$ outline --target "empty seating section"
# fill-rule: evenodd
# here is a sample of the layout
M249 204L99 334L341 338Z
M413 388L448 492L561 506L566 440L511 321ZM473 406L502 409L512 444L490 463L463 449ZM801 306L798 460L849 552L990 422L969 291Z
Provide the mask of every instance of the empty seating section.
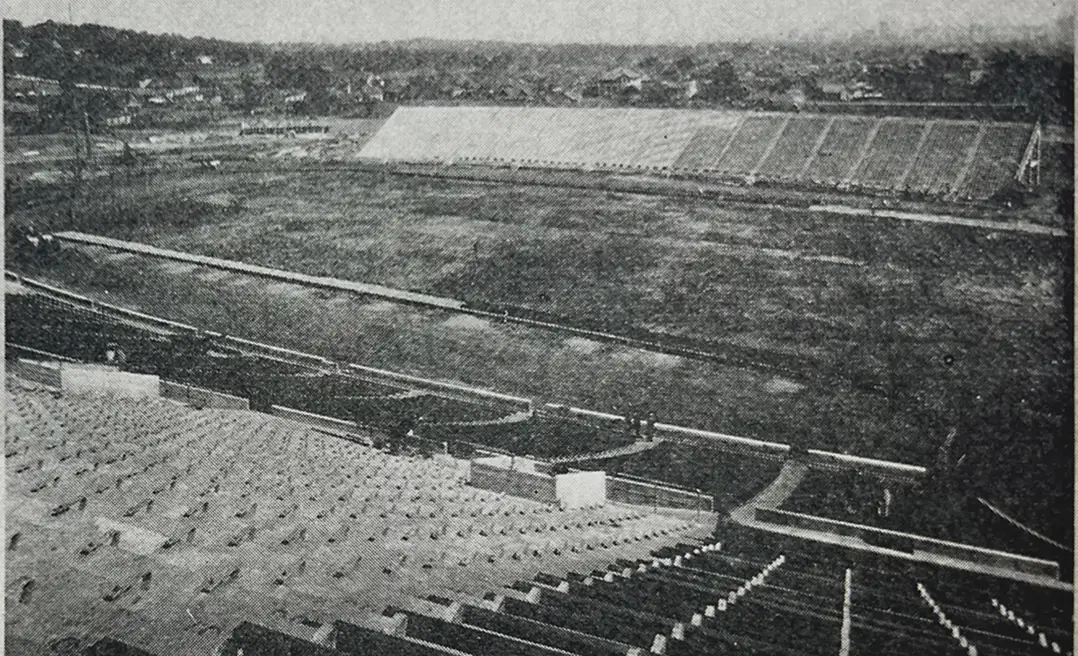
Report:
M352 654L383 650L390 655L409 645L417 655L441 649L464 654L543 656L556 653L608 656L635 652L690 656L732 653L764 656L829 655L842 652L846 569L850 570L849 653L857 655L939 654L1011 656L1036 653L1068 654L1071 599L1067 592L889 559L886 555L854 556L839 546L811 543L727 525L717 533L730 535L731 543L681 543L652 550L649 558L615 561L586 575L572 572L562 576L540 572L531 581L519 580L499 593L453 606L450 599L429 597L429 604L386 610L382 630L337 624L334 647ZM1054 621L1038 620L1017 609L1018 602L1052 610ZM920 596L919 580L929 580L938 607L930 608ZM939 610L947 615L947 624L939 621ZM962 627L958 638L951 627Z
M943 196L952 192L958 176L980 129L979 124L944 121L932 121L929 134L924 143L904 186L911 191L932 196Z
M825 137L823 142L813 157L803 177L806 183L832 186L843 182L853 166L857 163L866 141L878 123L878 119L847 117L837 117Z
M868 153L858 170L851 177L851 183L856 187L877 190L894 190L902 179L906 171L912 165L921 138L927 126L927 122L902 119L883 119L872 143Z
M475 595L539 565L556 570L581 555L642 555L660 539L697 530L695 522L613 507L565 511L468 487L460 460L404 458L314 432L301 425L251 411L215 410L195 411L167 401L88 397L66 398L9 379L6 430L8 634L31 642L48 635L82 634L97 640L102 630L151 653L209 653L241 619L308 630L362 609L372 612L423 592L469 591Z
M619 170L664 170L797 185L833 187L848 183L851 188L877 192L901 193L907 191L939 197L986 199L1009 184L1031 135L1031 126L943 120L701 110L614 108L400 107L358 154L363 158L420 162L487 162L537 167ZM986 134L969 168L969 154L983 125Z
M1014 124L985 125L984 133L972 165L965 178L963 188L958 190L958 196L976 199L988 198L1013 180L1030 137L1029 126Z
M788 117L779 115L750 115L745 117L739 129L731 141L721 159L713 168L721 174L741 177L751 174L760 162L783 127Z
M757 172L758 177L771 180L792 181L801 179L801 172L819 146L820 138L834 119L821 116L794 116L790 121L772 150Z
M709 170L717 162L739 123L735 122L730 122L726 124L709 125L698 128L674 164L675 169L691 171Z
M696 129L698 122L693 116L674 110L665 110L660 123L655 125L655 129L647 135L651 138L642 140L638 160L642 166L649 167L673 168L678 157L686 148Z

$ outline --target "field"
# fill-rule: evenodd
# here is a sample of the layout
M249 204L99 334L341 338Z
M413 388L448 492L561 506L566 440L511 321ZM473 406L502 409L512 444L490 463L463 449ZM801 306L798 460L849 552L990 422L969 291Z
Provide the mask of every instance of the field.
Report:
M809 214L779 208L724 205L711 201L578 190L413 179L369 172L303 171L241 165L220 174L162 174L151 183L120 184L110 197L127 212L108 211L109 202L90 203L75 228L193 252L517 308L617 332L637 327L673 334L727 354L763 353L795 374L785 375L634 350L464 317L327 294L230 275L93 251L70 251L58 265L20 268L95 296L206 327L353 361L483 385L504 391L602 409L651 408L663 420L755 437L931 465L944 436L954 427L975 487L987 489L1011 511L1030 513L1041 527L1068 515L1071 453L1067 425L1070 400L1069 249L1065 239ZM68 220L39 207L20 216L62 228ZM173 214L170 203L183 196L187 211Z

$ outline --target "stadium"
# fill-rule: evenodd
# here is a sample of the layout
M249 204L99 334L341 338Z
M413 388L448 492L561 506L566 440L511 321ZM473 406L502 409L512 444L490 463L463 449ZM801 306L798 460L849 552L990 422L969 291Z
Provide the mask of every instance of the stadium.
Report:
M1070 654L1073 641L1073 533L1045 527L1073 512L1072 451L1055 400L1067 394L1068 325L1059 308L1068 227L1009 206L1039 193L1047 147L1037 124L800 113L657 109L577 109L500 107L401 107L360 136L331 126L297 147L288 129L251 130L197 151L219 168L185 165L186 151L146 177L113 175L78 217L45 204L15 207L16 220L37 230L10 247L6 284L7 650L22 654L493 654ZM1006 434L992 428L997 406L1011 411Z

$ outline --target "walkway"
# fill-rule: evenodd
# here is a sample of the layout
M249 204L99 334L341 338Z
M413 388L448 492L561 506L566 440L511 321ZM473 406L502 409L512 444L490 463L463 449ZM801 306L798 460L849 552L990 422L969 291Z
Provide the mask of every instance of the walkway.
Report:
M613 448L598 452L573 455L554 458L547 460L552 464L558 464L599 460L640 453L650 450L661 444L663 440L660 438L656 438L650 441L642 440L638 440L628 445Z
M154 247L149 245L76 232L67 231L55 234L56 238L68 242L100 247L207 267L247 275L252 275L300 285L360 294L408 304L451 310L460 310L464 308L464 301L406 291L375 284L350 281L337 278L310 275L213 257Z

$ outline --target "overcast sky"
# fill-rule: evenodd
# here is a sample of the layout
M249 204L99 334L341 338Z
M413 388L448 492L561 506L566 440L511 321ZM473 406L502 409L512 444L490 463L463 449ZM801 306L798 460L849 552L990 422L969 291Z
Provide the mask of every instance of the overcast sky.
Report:
M964 29L971 24L1024 24L1052 21L1070 0L361 0L6 0L5 16L31 24L50 19L67 22L69 9L74 23L95 23L159 33L166 32L246 41L361 42L424 37L542 42L691 43L813 30L820 27L844 29L874 26L884 19L897 28L933 23Z

